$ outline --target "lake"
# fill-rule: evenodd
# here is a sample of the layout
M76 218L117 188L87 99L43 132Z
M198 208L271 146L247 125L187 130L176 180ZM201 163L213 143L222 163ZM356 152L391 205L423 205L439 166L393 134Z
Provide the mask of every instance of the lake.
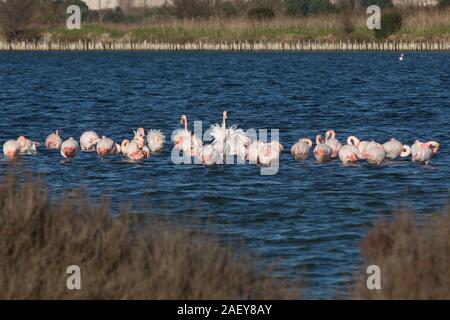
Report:
M161 129L167 137L165 150L138 164L128 163L118 156L101 159L94 153L81 153L70 162L63 161L59 153L42 149L38 155L25 157L14 163L9 163L2 154L0 158L0 179L9 169L17 173L31 172L43 177L56 197L65 190L84 187L94 199L102 195L109 196L114 207L129 203L140 213L162 215L169 219L194 219L215 229L223 239L231 239L235 246L255 254L264 265L275 264L274 273L292 279L302 278L308 298L331 298L348 290L354 273L361 265L359 243L373 223L399 209L412 209L425 218L449 203L450 63L450 53L406 53L404 62L398 60L399 53L312 53L116 52L63 53L53 52L0 53L0 143L23 134L42 143L47 135L56 129L61 129L63 138L78 138L86 130L94 130L100 135L108 135L119 142L130 137L137 127ZM229 122L245 129L279 129L281 142L285 148L277 175L260 176L260 167L253 165L228 165L209 168L198 165L176 165L171 162L170 132L179 127L179 114L186 113L191 127L194 120L202 120L204 131L211 123L220 122L224 110L228 110ZM368 166L364 161L353 167L345 167L337 161L319 165L312 157L305 161L294 161L289 148L301 137L312 137L333 127L342 143L349 135L384 142L392 137L411 145L416 139L439 141L442 147L428 166L413 164L409 158L389 162L379 167Z

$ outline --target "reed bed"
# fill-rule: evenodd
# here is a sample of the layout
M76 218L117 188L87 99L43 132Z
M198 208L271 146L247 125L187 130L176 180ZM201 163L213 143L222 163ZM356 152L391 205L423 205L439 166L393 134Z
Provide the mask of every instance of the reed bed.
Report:
M211 43L241 41L275 41L279 42L309 40L320 41L335 41L346 40L369 41L375 40L373 32L366 27L367 14L359 11L336 13L326 13L303 17L279 16L271 20L259 21L253 21L243 17L226 18L218 17L207 19L187 19L183 20L171 19L166 19L137 24L121 24L85 25L81 31L69 31L63 27L51 29L45 34L49 37L65 40L71 40L81 38L97 39L102 38L112 40L116 39L134 41L173 42L181 43L202 41ZM450 8L405 8L397 11L403 15L403 25L399 32L390 36L387 40L406 40L410 41L431 40L450 40Z
M93 203L80 193L69 194L59 202L51 204L44 184L30 180L19 184L14 177L9 177L0 187L0 299L285 299L299 296L271 276L268 269L261 270L248 255L235 253L230 246L220 244L214 236L198 230L194 231L182 224L171 224L155 219L136 228L136 220L128 210L113 216L105 202ZM66 283L69 276L66 272L68 265L78 265L81 269L81 290L68 290Z
M368 290L366 286L366 273L362 275L357 287L357 297L367 299L450 299L450 208L446 208L443 213L434 215L427 221L418 223L415 214L410 212L405 212L397 214L392 222L381 221L371 230L362 242L361 250L365 265L378 265L381 269L381 290Z

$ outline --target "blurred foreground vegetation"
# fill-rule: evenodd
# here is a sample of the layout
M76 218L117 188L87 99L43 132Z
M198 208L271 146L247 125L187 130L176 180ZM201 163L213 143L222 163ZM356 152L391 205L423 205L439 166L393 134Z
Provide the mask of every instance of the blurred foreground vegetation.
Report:
M130 211L125 210L117 215L112 214L104 201L96 204L79 192L68 195L56 203L50 203L45 186L38 182L29 181L20 183L13 177L8 177L0 186L0 299L282 299L297 298L300 294L270 275L268 269L261 269L251 257L243 253L238 254L229 246L219 243L215 236L199 229L194 230L186 224L165 221L156 218L140 224ZM66 283L68 276L66 269L73 264L81 268L81 290L68 290Z

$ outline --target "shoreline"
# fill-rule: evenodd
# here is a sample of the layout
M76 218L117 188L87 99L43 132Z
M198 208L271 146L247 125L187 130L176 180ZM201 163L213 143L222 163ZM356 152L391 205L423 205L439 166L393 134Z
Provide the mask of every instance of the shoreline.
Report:
M0 51L224 51L245 51L249 52L266 51L304 52L311 51L424 51L450 51L450 41L398 41L368 42L364 41L360 42L352 41L303 41L281 42L253 42L243 41L216 43L208 42L172 43L141 41L132 42L110 41L77 40L79 41L15 41L11 42L5 41L0 41Z

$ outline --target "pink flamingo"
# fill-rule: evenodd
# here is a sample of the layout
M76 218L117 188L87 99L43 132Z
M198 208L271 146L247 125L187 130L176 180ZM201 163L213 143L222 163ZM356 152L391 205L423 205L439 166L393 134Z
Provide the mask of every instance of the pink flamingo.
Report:
M331 129L327 131L325 135L325 144L326 144L331 148L332 152L331 157L333 158L337 158L339 150L342 146L342 145L337 138L336 140L336 134L334 130Z
M104 157L108 155L109 154L114 154L118 151L116 145L113 140L104 136L98 141L98 142L96 146L97 153L102 157Z
M316 138L316 146L313 152L315 157L317 161L322 162L330 161L332 158L332 151L331 147L324 143L323 139L321 135L317 135Z
M61 148L61 154L65 159L71 158L75 156L79 148L78 142L74 139L71 136L70 138L62 143Z
M125 157L134 162L143 160L145 158L150 156L150 150L147 146L143 145L145 144L144 139L142 136L136 136L131 142L127 139L123 140L121 146L120 145L121 151Z
M20 145L18 141L16 140L10 140L6 142L5 142L3 146L3 152L6 157L10 160L12 160L19 156L20 152Z
M291 149L291 153L293 156L295 160L304 160L308 158L311 149L313 144L312 140L307 138L303 138L301 139L300 139L293 145Z
M183 129L179 129L174 132L172 136L172 141L174 144L176 149L182 150L185 155L189 156L196 156L201 157L201 148L203 144L201 140L195 135L188 131L188 123L186 115L182 115L180 120L180 124L185 127Z
M412 145L411 150L412 160L419 163L428 164L433 155L437 153L440 147L439 143L435 141L423 142L416 140L414 144Z
M386 153L384 147L379 144L375 144L371 146L366 148L365 151L364 155L368 163L374 165L381 165L384 161L386 157Z
M59 130L56 130L56 132L51 134L48 136L47 137L45 141L45 147L48 149L56 150L61 148L62 143L62 139L61 139Z
M17 140L20 146L20 152L22 155L31 154L36 154L37 152L37 147L41 146L40 145L38 142L34 141L32 141L24 136L20 136Z
M352 163L356 163L359 157L359 153L357 148L353 145L353 140L349 137L347 140L347 144L341 147L338 153L338 156L342 163L347 164Z
M407 145L402 145L402 143L397 140L393 138L391 140L383 144L386 153L386 157L391 160L396 158L400 156L401 157L406 157L410 155L411 150L409 146Z
M98 136L94 131L87 131L82 134L80 138L80 144L81 150L86 151L94 151L96 148L97 143L101 140Z

